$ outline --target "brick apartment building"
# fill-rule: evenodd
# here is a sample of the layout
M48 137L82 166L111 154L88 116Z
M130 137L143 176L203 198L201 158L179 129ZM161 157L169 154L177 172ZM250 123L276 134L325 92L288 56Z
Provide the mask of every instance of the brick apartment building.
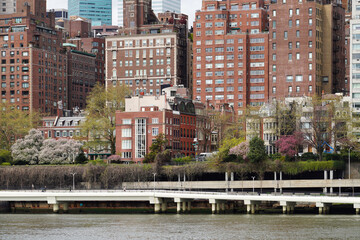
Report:
M181 85L188 86L188 59L187 55L188 51L188 41L187 16L182 14L177 14L168 12L160 14L156 18L151 9L151 1L145 0L137 0L133 1L124 1L124 28L119 28L119 35L106 37L106 85L113 84L127 85L135 96L140 94L161 95L162 85Z
M0 15L0 39L1 83L1 98L2 102L6 101L15 105L17 109L28 110L37 110L44 113L51 114L56 114L59 102L64 109L68 108L67 101L68 97L67 92L67 67L66 56L62 49L62 32L55 29L55 20L53 13L46 14L46 0L17 0L17 12L12 14Z
M65 44L64 43L64 47L70 45L67 50L68 68L68 77L69 89L68 87L69 95L69 109L76 109L74 108L84 109L86 105L86 99L88 95L92 89L95 85L97 80L95 72L96 62L96 55L72 49L71 48L75 45Z
M269 89L270 99L308 95L329 93L342 92L345 86L345 28L344 24L345 20L345 11L340 4L334 3L329 3L329 1L310 1L287 0L283 1L273 1L269 6Z
M64 28L65 36L67 37L66 42L76 45L76 50L90 54L96 55L95 64L95 76L96 82L100 82L101 84L105 84L105 38L101 36L94 37L91 28L91 21L87 19L83 18L75 17L71 16L69 21L65 21Z
M196 122L195 107L191 100L176 98L169 102L164 94L159 96L142 96L134 97L125 101L125 112L116 112L116 152L125 160L131 160L135 162L142 162L155 138L160 134L164 134L167 141L167 146L166 148L170 150L173 157L186 156L195 156L194 142L196 127Z
M268 100L268 50L267 13L264 7L264 1L260 0L251 2L243 0L221 1L213 1L203 0L201 11L197 11L194 24L193 65L193 98L202 102L209 101L213 106L222 102L234 107L235 111L238 115L242 115L247 105L257 106L262 105Z

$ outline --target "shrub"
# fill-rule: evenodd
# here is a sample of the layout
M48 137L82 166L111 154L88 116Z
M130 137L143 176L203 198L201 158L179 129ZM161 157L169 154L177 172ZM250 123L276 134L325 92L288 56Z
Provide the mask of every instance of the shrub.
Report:
M9 162L4 162L0 165L5 166L11 166L11 163Z
M269 155L270 159L274 160L279 159L281 158L281 154L279 153L273 153L275 154L271 154Z
M301 157L302 160L314 160L318 159L318 155L315 154L311 152L306 152L308 153L303 153Z
M12 161L12 159L11 152L7 150L0 150L0 164L4 162L8 162L11 163Z

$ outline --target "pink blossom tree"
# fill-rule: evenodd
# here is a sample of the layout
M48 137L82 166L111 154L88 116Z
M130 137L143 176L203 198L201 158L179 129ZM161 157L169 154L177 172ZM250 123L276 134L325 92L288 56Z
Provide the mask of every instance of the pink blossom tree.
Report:
M299 146L303 144L304 140L304 137L302 133L300 132L296 132L292 135L285 136L281 136L279 140L276 141L276 147L278 147L280 153L287 156L291 157L293 156L297 156L297 155L299 151Z
M247 141L243 142L242 142L236 146L231 148L229 151L229 154L232 154L238 156L236 157L240 157L245 160L249 151L249 142Z

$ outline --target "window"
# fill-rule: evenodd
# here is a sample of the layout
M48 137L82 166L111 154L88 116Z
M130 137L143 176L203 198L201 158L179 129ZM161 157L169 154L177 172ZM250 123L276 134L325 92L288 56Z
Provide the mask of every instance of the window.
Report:
M312 37L312 30L309 30L308 32L308 36L311 37Z
M300 42L298 40L296 43L296 48L300 48Z
M152 124L158 124L159 122L159 118L152 118Z
M126 125L131 124L131 119L123 119L122 122L122 124Z
M287 75L286 78L286 82L292 82L293 80L293 76L291 75Z
M284 31L284 39L287 39L288 37L288 32L286 31Z
M311 48L312 48L312 41L309 41L308 43L308 47Z
M296 60L300 60L300 53L296 53Z
M273 10L272 13L273 17L276 17L276 10Z
M299 15L300 13L300 11L298 7L296 10L296 15Z
M122 137L131 137L131 128L127 128L129 129L122 129Z
M310 15L312 15L313 9L311 8L309 8L308 13Z
M300 86L296 86L296 91L297 93L300 92Z
M292 91L292 86L289 86L288 88L288 92L291 93Z
M292 42L289 42L288 44L288 48L291 49L292 49Z
M289 20L288 23L289 28L293 27L292 26L292 20Z
M300 31L298 29L296 32L296 37L298 37L299 39L300 35Z
M131 149L132 148L132 144L131 140L122 140L122 149Z
M309 85L308 90L310 92L312 92L312 87L313 86Z
M158 136L159 134L159 128L152 128L152 136Z
M303 80L303 76L301 75L296 75L296 80L294 81L298 82L302 82Z
M312 52L309 52L308 55L308 59L312 59Z
M288 60L291 61L292 59L292 53L289 53L288 56Z

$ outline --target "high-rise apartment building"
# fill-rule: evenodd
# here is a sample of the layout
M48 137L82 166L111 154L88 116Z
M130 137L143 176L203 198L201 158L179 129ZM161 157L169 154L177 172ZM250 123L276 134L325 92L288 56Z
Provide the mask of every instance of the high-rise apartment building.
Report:
M69 16L78 16L86 18L91 20L92 22L92 26L109 25L113 24L112 23L112 1L110 0L68 0L69 12Z
M160 95L163 87L173 85L181 85L188 86L187 54L188 46L188 39L187 16L182 14L177 14L169 12L159 14L159 19L152 13L150 0L126 0L124 11L125 17L124 28L119 29L119 35L106 37L106 86L112 85L123 84L129 87L132 91L134 95Z
M181 13L181 0L152 0L152 7L154 14L163 13L167 11L178 13ZM124 18L123 9L123 4L124 0L117 0L116 4L117 6L117 20L115 24L119 26L123 26L123 16Z
M9 102L19 109L26 110L34 110L50 114L56 114L58 108L62 108L67 109L68 105L67 65L66 55L62 49L62 33L55 28L55 17L53 13L46 14L46 0L17 0L17 12L12 14L0 15L0 45L1 77L0 84L1 98L2 102Z
M219 103L227 103L233 107L238 115L242 115L247 105L257 106L262 105L268 100L268 33L266 32L267 26L267 13L264 7L264 1L260 0L251 2L243 0L221 1L213 1L203 0L201 11L196 12L193 37L194 41L193 48L193 98L197 100L215 105Z
M350 97L352 98L353 110L360 113L360 3L357 1L352 1L352 18L350 21L350 55L349 53L350 61Z
M345 85L345 30L344 26L345 18L345 12L341 4L318 1L283 0L285 1L272 1L269 6L269 91L270 99L308 95L328 93L343 92Z
M16 11L16 0L0 0L0 15L3 14L8 14L15 13Z
M162 13L168 11L177 13L181 13L181 0L152 0L152 8L155 14Z

